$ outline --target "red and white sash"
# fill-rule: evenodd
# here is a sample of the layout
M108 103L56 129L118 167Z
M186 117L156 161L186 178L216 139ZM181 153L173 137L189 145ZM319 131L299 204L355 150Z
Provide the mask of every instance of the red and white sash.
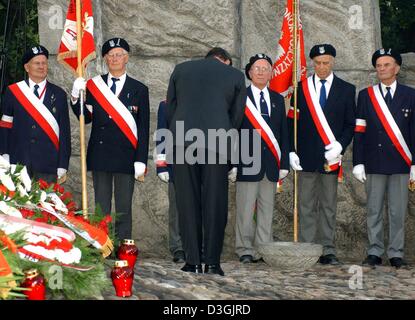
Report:
M133 146L135 148L137 148L138 142L137 126L134 118L128 110L127 108L111 90L103 80L101 76L97 76L87 81L87 87L89 91L100 105L108 114L114 121Z
M412 155L408 146L395 120L389 110L385 102L378 86L368 87L368 93L373 106L379 119L387 134L398 151L408 165L411 166L412 162Z
M313 77L311 75L307 80L302 82L303 90L307 105L311 115L314 123L321 138L325 146L326 146L336 141L336 139L328 123L321 106L319 100L313 81ZM339 157L333 160L328 163L329 171L333 171L338 169L341 165L341 154Z
M16 98L28 113L38 124L43 130L53 143L57 150L59 150L59 126L54 116L49 110L41 101L32 91L25 81L21 81L12 85L9 87L11 91Z
M248 96L245 110L245 114L249 121L256 130L267 145L270 150L275 158L277 162L278 168L280 168L281 151L277 140L271 129L262 116Z

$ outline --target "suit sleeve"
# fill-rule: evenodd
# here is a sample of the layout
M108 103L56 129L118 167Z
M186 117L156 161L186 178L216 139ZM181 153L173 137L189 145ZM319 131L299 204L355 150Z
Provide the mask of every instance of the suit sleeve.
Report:
M245 80L243 75L241 72L237 85L236 85L234 98L230 111L231 125L232 123L233 128L239 129L242 123L244 114L247 94L245 83Z
M175 83L176 73L176 69L175 69L172 74L170 78L167 94L167 108L165 113L166 117L166 124L169 129L177 107L176 85Z
M350 144L353 138L356 124L356 105L355 101L356 93L356 88L353 86L351 87L347 96L346 108L344 118L344 126L341 137L338 138L338 142L342 145L343 149L342 154L344 154L348 145Z
M411 103L412 108L412 112L411 114L412 116L410 124L410 149L412 156L412 165L415 165L415 90L411 90L412 94L411 97L412 105Z
M365 164L364 159L364 143L366 128L366 123L367 119L366 112L366 104L364 94L364 90L359 93L358 99L356 117L356 122L354 135L353 152L353 166L361 164Z
M14 111L13 107L14 105L13 101L14 99L12 94L9 88L7 88L3 99L2 108L2 117L0 121L0 154L6 154L4 153L10 154L9 147L9 141L11 132L13 125L13 121Z
M157 155L156 164L156 168L157 174L168 171L166 161L162 161L165 157L166 151L163 145L165 142L165 137L161 135L159 130L167 129L166 110L166 102L162 101L159 105L157 116L157 121L156 144L156 157Z
M86 90L86 99L84 104L84 108L85 124L91 123L92 121L92 114L90 110L88 110L87 106L87 104L92 111L92 101L90 94L88 90ZM70 104L72 109L74 113L77 117L79 120L80 112L80 100L79 98L75 104L74 104L70 98Z
M136 157L135 161L141 162L147 165L149 145L149 124L150 120L149 101L149 92L147 87L144 87L141 92L141 96L139 108L138 119L138 145L136 153Z
M279 96L279 100L280 100L277 104L281 106L280 111L281 122L280 135L280 140L281 158L280 169L282 169L289 170L290 166L289 165L289 157L290 147L289 136L287 120L285 109L285 104L283 96Z
M63 93L60 104L62 107L59 118L59 153L58 168L68 169L69 165L69 161L71 153L71 133L69 115L69 110L66 93Z

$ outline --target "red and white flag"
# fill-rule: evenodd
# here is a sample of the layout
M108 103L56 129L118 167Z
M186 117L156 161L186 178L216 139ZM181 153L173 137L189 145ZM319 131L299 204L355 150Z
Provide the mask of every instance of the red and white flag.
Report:
M76 9L76 0L70 0L64 29L58 53L57 60L70 70L76 75L78 67L77 52L77 32ZM81 0L82 35L82 62L83 74L88 63L96 57L93 33L93 28L94 24L91 0Z
M284 15L281 34L278 49L276 61L273 67L273 74L270 83L270 88L275 91L286 97L291 95L293 86L292 85L293 79L292 79L294 63L294 20L293 0L287 0L287 4ZM304 42L302 26L300 15L298 15L298 32L297 37L298 43L297 47L298 49L297 53L298 69L297 76L298 81L306 80L306 58L304 52Z

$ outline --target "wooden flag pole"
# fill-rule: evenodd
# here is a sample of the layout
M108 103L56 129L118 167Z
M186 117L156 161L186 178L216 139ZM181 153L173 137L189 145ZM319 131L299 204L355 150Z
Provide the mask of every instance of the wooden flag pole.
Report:
M87 218L88 214L87 182L86 163L85 140L85 128L84 105L84 90L81 90L79 100L80 98L80 114L79 118L80 126L80 145L81 163L82 185L82 209L84 217ZM82 56L82 29L81 4L81 0L76 0L76 8L77 30L77 55L78 67L77 69L78 77L83 77Z
M298 88L298 81L297 77L298 71L298 15L298 9L297 0L293 0L293 22L294 26L293 30L294 34L293 59L293 75L292 79L293 84L294 106L294 145L295 151L297 154L297 106L298 102L297 98ZM294 174L294 242L298 242L298 173L295 169Z

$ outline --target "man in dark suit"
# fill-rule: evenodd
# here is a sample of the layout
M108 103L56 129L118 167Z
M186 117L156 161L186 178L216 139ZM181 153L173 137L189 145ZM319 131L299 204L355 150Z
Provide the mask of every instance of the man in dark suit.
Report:
M405 220L408 204L408 183L415 184L415 164L413 157L415 150L415 90L396 82L402 61L401 55L393 49L378 49L372 57L372 63L376 70L380 83L365 89L359 93L355 134L353 162L353 174L360 181L365 184L367 196L367 220L369 244L367 259L362 263L374 266L383 264L381 256L385 253L383 230L383 209L385 196L387 192L388 202L389 230L389 241L387 253L391 266L399 268L406 263L403 259L404 253L404 234Z
M205 264L205 273L224 275L220 265L220 260L223 244L225 227L227 222L228 198L228 162L233 145L225 141L224 148L218 147L217 134L222 138L230 132L235 131L240 127L242 121L246 96L245 80L243 74L230 66L232 62L230 55L224 50L220 48L214 48L207 55L205 59L185 62L176 66L171 76L168 91L167 102L168 108L167 117L169 128L173 134L175 144L173 169L175 175L174 179L181 236L186 256L186 263L182 271L202 273L202 247ZM216 130L222 129L222 134ZM192 134L195 141L191 139Z
M23 62L24 67L28 75L28 80L19 82L8 86L3 100L2 113L0 124L0 154L13 164L21 164L26 166L29 174L32 178L45 180L50 183L59 180L60 184L65 181L71 152L70 127L67 95L61 88L47 81L48 67L48 51L45 47L39 45L31 47L24 55Z
M282 96L268 89L268 84L272 75L272 60L266 54L257 54L251 58L245 69L246 76L252 83L247 89L247 103L241 129L249 132L249 139L241 133L239 147L241 151L253 156L252 163L246 163L241 155L237 171L236 194L236 230L235 248L241 263L250 263L261 259L257 252L255 246L259 244L273 241L272 226L273 219L274 199L278 181L285 178L289 171L289 140L284 100ZM256 206L256 221L254 221L254 214ZM253 168L258 165L257 171Z
M166 118L167 106L166 101L161 101L159 105L157 117L156 160L155 158L157 176L158 176L160 180L168 184L168 195L169 203L168 216L169 220L168 237L169 249L173 257L173 262L177 263L181 263L185 262L185 255L182 244L179 228L178 212L176 202L176 194L173 179L173 174L172 165L167 163L166 158L166 149L163 144L166 143L165 137L161 134L163 130L167 130L167 122Z
M341 179L341 162L342 156L353 137L355 122L355 87L334 75L332 71L336 54L335 48L328 44L321 44L313 47L310 52L310 57L313 61L315 74L300 83L298 94L298 138L297 151L294 147L294 121L293 107L289 111L289 129L291 133L291 141L290 164L293 169L300 171L299 176L299 220L300 224L299 235L300 241L319 243L323 245L323 254L318 261L322 264L339 265L334 244L336 225L338 175Z
M111 210L111 203L114 183L115 212L120 214L115 224L117 234L120 239L131 239L132 219L132 198L136 179L144 176L148 157L149 125L149 99L148 88L143 83L128 76L126 72L130 49L128 43L122 38L113 38L104 43L102 49L102 55L108 67L109 73L92 78L86 84L85 123L93 123L87 151L87 164L88 170L92 171L96 204L100 206L105 214L109 214ZM72 92L72 109L78 117L80 113L79 96L79 91L85 88L85 80L79 77L74 84Z

